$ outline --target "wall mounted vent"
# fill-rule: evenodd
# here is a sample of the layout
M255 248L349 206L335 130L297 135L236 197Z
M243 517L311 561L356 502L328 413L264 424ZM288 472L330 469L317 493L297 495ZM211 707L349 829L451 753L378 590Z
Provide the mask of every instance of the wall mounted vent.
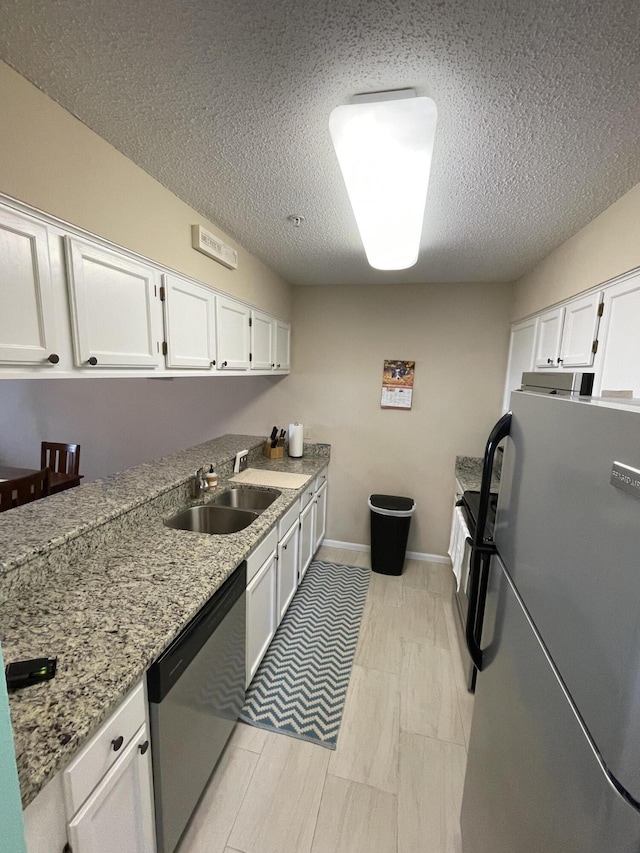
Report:
M192 244L193 248L199 251L217 261L229 269L237 269L237 252L231 247L226 244L216 236L199 225L192 225Z

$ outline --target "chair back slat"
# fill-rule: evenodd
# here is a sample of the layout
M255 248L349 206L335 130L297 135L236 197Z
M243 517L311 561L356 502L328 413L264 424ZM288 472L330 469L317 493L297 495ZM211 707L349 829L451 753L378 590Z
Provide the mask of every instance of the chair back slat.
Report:
M34 501L49 494L49 476L50 472L48 467L44 467L41 471L19 478L0 482L0 512Z
M80 444L74 444L50 442L41 442L41 468L48 467L51 471L64 474L79 475Z

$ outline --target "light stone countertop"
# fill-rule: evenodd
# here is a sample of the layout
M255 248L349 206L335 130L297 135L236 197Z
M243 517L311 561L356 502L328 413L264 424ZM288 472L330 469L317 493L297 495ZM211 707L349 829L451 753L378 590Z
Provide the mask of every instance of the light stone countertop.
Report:
M460 487L461 491L480 491L482 476L483 459L479 457L457 456L455 466L455 477ZM502 454L499 452L496 456L491 484L491 491L497 492L499 489Z
M253 436L224 436L191 449L5 513L0 519L0 544L3 556L0 583L4 599L0 607L0 634L5 662L42 656L59 658L54 680L9 694L23 807L63 767L109 716L150 665L302 493L306 485L299 489L280 489L282 495L242 532L221 536L172 530L162 520L186 504L191 472L205 462L214 461L220 477L218 493L229 485L230 460L237 450L252 448L249 466L316 476L330 462L328 445L308 445L301 459L268 460L260 454L264 438Z

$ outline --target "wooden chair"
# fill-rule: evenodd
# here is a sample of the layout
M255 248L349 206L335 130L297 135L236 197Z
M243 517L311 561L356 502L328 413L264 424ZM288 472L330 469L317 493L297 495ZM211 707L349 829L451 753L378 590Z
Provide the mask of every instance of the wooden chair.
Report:
M0 512L34 501L49 494L49 481L50 471L46 467L37 473L14 479L0 482Z
M82 475L79 475L80 445L74 444L47 442L42 441L41 446L41 468L47 467L51 471L50 484L50 490L51 494L79 485Z

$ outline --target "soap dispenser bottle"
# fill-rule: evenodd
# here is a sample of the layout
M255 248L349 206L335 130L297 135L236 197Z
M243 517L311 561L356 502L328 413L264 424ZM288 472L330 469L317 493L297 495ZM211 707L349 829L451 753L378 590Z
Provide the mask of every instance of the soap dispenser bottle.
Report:
M210 464L210 468L205 477L207 485L207 490L212 491L216 489L218 484L218 476L214 469L213 464Z

